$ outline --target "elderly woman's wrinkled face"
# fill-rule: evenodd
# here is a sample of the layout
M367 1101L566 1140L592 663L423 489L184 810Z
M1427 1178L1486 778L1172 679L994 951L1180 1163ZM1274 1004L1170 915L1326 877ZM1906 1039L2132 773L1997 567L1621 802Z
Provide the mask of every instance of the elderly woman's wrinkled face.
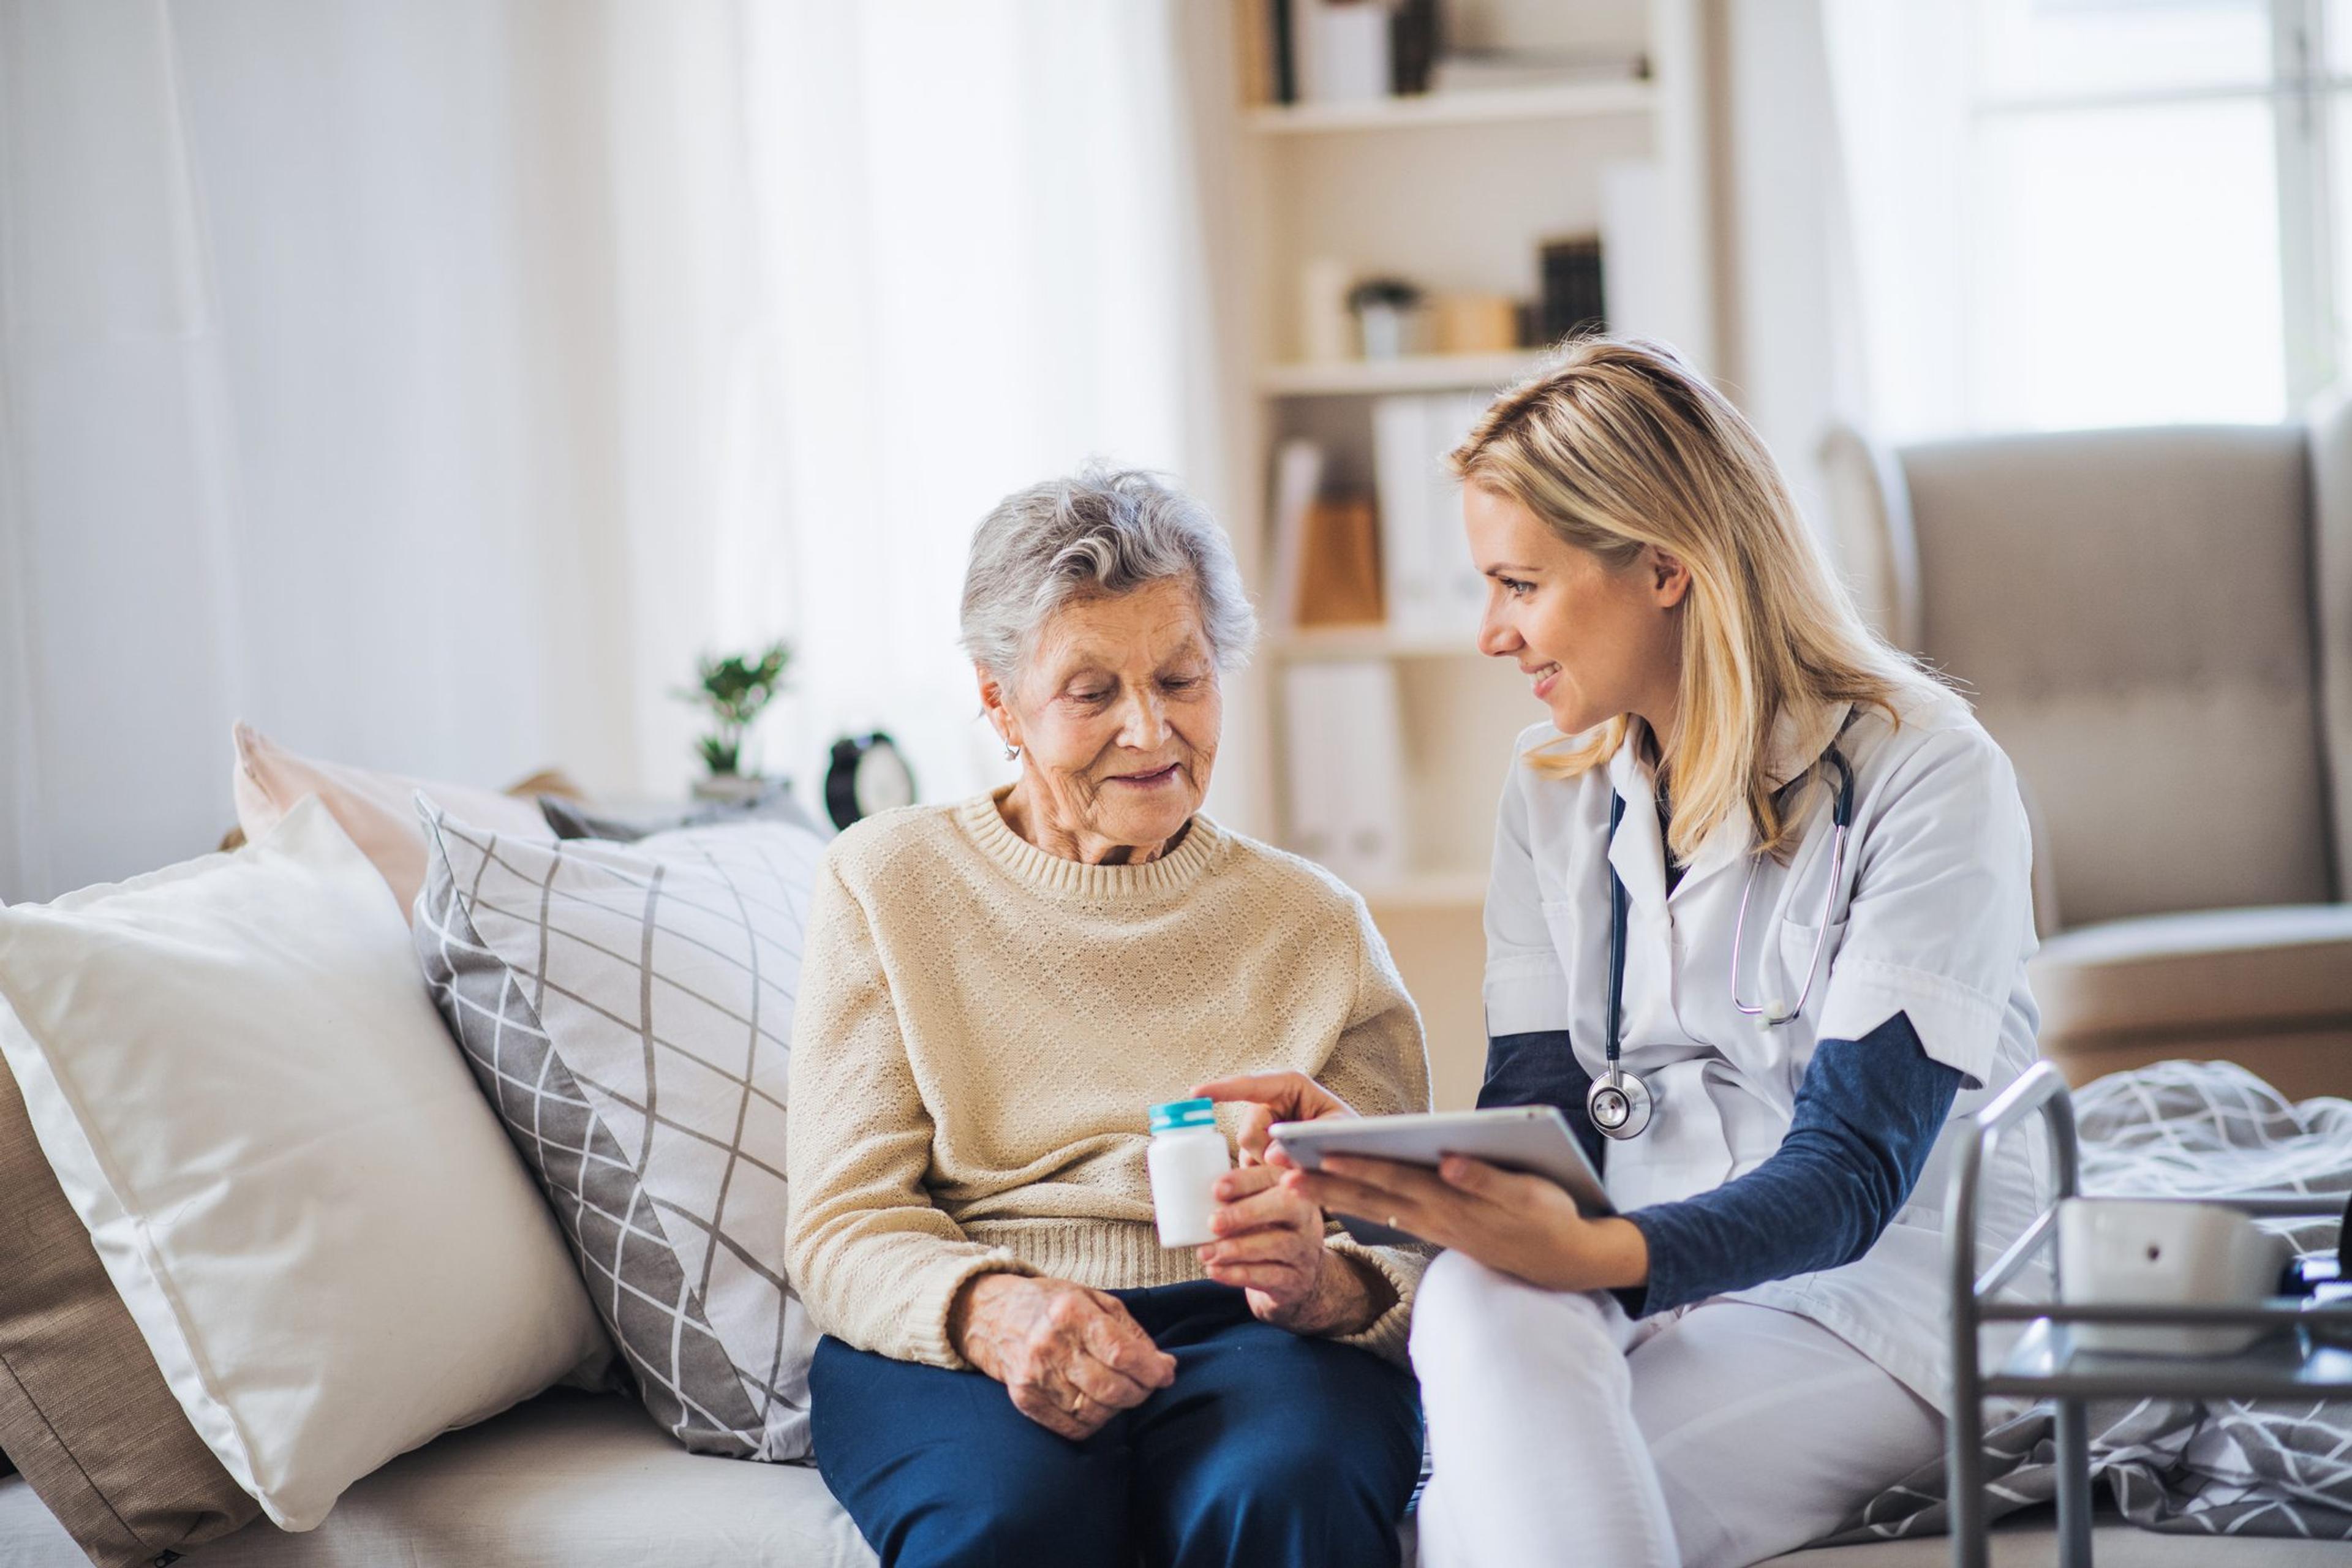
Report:
M1024 747L1024 776L1014 791L1024 835L1048 850L1091 861L1148 858L1178 832L1202 804L1220 740L1223 705L1218 673L1191 583L1173 580L1154 583L1122 595L1075 601L1057 613L1042 630L1016 690L1005 691L982 676L982 696L1008 742Z

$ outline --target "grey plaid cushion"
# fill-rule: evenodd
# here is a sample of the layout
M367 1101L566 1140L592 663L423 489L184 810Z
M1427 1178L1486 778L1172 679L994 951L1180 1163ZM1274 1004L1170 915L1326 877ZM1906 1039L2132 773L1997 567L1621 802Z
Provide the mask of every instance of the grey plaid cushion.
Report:
M816 1335L783 1272L785 1074L807 897L823 843L805 827L770 822L678 830L629 844L524 842L466 826L418 796L429 842L427 881L415 910L415 936L427 981L471 1067L555 1208L595 1300L654 1416L691 1450L778 1461L808 1454L807 1371Z

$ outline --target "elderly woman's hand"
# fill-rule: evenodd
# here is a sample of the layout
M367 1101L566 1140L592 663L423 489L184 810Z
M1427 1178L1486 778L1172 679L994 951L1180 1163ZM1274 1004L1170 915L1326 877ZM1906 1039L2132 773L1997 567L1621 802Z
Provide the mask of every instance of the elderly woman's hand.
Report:
M1243 1165L1219 1180L1211 1227L1218 1238L1197 1253L1205 1272L1213 1280L1244 1289L1252 1310L1260 1320L1303 1333L1352 1332L1370 1325L1394 1299L1393 1288L1379 1274L1331 1252L1325 1241L1325 1211L1278 1180L1291 1163L1277 1146L1270 1147L1270 1129L1276 1122L1355 1116L1352 1107L1303 1073L1286 1071L1224 1078L1196 1087L1193 1095L1245 1106L1237 1137Z
M1326 1246L1324 1210L1281 1183L1283 1170L1275 1164L1248 1164L1221 1176L1214 1189L1218 1203L1210 1225L1218 1239L1199 1248L1197 1256L1210 1279L1244 1289L1252 1311L1259 1320L1301 1333L1354 1332L1370 1325L1393 1299L1392 1289L1378 1274L1361 1269Z
M1116 1297L1066 1280L998 1273L979 1276L958 1294L948 1331L959 1352L976 1368L1004 1384L1016 1408L1033 1420L1071 1441L1084 1441L1120 1410L1134 1406L1173 1382L1177 1363L1152 1342Z

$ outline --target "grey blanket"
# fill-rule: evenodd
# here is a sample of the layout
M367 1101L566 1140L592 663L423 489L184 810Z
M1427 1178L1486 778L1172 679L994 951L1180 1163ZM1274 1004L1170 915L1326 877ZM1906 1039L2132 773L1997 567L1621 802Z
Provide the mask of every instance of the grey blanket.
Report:
M2182 1533L2247 1534L2352 1540L2352 1403L2146 1400L2090 1405L2091 1455L2095 1481L2104 1477L2125 1517L2148 1529ZM2352 1100L2322 1098L2293 1105L2245 1069L2221 1063L2170 1062L2100 1079L2074 1097L2083 1145L2083 1187L2088 1194L2344 1194L2352 1189ZM2052 1499L2055 1489L2053 1415L2043 1404L2000 1423L1987 1435L1988 1515L1992 1518ZM1937 1532L1948 1525L1944 1469L1937 1462L1873 1499L1827 1542L1844 1543ZM2288 1229L2299 1249L2326 1249L2337 1245L2333 1220Z

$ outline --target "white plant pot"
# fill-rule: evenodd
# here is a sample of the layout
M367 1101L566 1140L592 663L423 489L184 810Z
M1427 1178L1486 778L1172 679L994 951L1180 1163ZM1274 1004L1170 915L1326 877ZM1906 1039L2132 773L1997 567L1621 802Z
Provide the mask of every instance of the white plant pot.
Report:
M709 774L694 781L690 790L693 799L731 804L740 804L759 797L769 786L769 781L759 775L730 774Z

